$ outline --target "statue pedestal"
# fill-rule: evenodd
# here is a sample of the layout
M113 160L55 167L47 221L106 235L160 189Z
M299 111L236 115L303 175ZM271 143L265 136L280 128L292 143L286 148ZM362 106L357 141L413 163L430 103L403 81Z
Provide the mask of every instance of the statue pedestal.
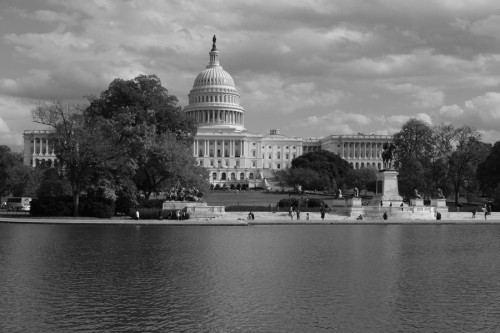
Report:
M188 214L190 218L209 218L218 217L225 214L225 206L209 206L204 202L175 201L164 201L162 208L164 210L179 210L184 211Z
M403 198L399 195L398 184L397 175L398 177L398 172L394 170L380 170L377 174L376 189L376 193L372 200L372 205L380 205L382 202L382 206L388 206L392 203L393 208L395 205L399 206L403 202Z
M354 198L350 198L348 204L349 205L354 207L358 207L362 206L362 202L361 198L357 197L352 197Z
M431 199L431 206L438 208L447 208L446 201L446 199Z
M415 198L410 200L411 204L411 206L418 206L416 207L424 206L424 204L423 199Z

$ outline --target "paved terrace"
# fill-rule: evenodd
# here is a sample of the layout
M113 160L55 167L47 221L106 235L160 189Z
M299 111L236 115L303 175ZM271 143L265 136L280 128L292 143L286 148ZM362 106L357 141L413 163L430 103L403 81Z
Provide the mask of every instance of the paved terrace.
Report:
M291 219L286 212L254 212L255 220L247 220L247 213L239 212L230 212L219 218L208 218L183 220L179 221L175 220L135 220L128 217L114 217L109 219L87 218L83 217L79 218L66 217L36 218L23 213L18 213L4 214L0 216L0 223L46 224L72 224L76 225L89 224L112 225L211 225L222 225L241 226L254 225L375 225L379 224L383 225L398 224L500 224L500 212L492 212L485 221L484 213L478 212L474 220L471 213L453 213L439 221L435 220L399 219L389 217L388 220L378 219L371 219L357 220L355 218L332 214L326 214L325 219L321 220L319 213L310 213L310 218L306 221L306 213L301 213L301 220Z

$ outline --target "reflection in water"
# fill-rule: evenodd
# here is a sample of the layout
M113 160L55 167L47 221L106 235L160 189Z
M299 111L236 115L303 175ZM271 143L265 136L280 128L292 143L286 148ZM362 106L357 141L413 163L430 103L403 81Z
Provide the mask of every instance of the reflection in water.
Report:
M0 331L7 332L182 331L300 332L330 330L357 332L380 331L494 331L498 316L500 264L498 260L500 226L402 226L289 226L199 227L73 226L0 224Z

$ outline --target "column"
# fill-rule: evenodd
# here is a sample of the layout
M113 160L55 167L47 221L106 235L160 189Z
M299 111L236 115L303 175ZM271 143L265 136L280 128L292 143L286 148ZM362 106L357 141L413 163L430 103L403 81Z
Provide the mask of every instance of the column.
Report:
M208 145L208 141L206 138L204 141L204 157L208 157L208 149L209 149Z
M342 141L342 158L346 159L345 158L345 155L344 144Z
M225 141L223 138L221 148L222 157L225 157Z
M195 157L197 156L196 149L196 140L194 140L193 145L193 156Z

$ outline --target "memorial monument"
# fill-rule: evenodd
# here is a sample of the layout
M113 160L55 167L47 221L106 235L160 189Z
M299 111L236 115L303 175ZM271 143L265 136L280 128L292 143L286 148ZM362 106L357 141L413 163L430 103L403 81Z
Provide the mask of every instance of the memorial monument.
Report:
M377 173L376 184L376 192L372 202L373 205L387 206L392 205L392 206L399 205L403 202L403 197L399 194L398 183L398 172L394 169L393 160L396 147L393 143L386 142L383 146L384 151L382 152L383 168Z
M162 206L162 211L178 211L183 212L189 216L189 218L215 218L225 214L225 206L209 206L202 199L204 194L195 188L186 188L181 186L180 181L166 194L166 200Z

